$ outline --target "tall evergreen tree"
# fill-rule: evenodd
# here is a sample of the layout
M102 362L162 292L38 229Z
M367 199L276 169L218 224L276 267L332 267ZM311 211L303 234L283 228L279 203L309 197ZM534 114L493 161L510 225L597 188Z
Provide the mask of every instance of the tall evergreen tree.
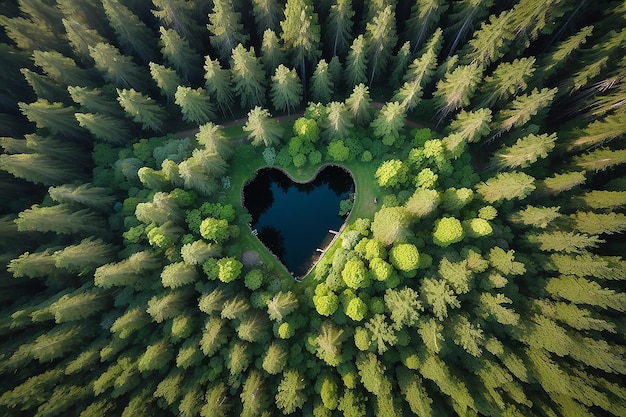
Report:
M260 38L268 30L276 32L279 28L279 24L283 16L283 11L281 6L277 0L252 0L253 15L255 20L255 27Z
M269 111L258 106L249 111L247 121L243 128L243 130L247 132L252 139L252 144L256 146L263 144L267 147L280 143L283 136L284 130L277 122L278 121L272 119Z
M126 53L134 55L138 57L145 63L155 59L156 53L156 46L154 34L132 11L118 0L103 0L102 5L107 18L111 26L114 30L118 41ZM98 44L94 42L92 45Z
M232 52L232 61L231 70L235 93L240 99L243 107L250 108L254 106L263 105L265 101L265 92L266 88L265 75L263 68L259 59L256 55L253 46L247 51L240 43Z
M280 40L274 31L268 28L263 34L261 46L261 58L267 74L271 76L280 64L286 64L285 54L282 47Z
M280 23L282 31L281 35L285 48L291 52L294 65L300 67L301 82L305 85L307 79L306 70L307 61L318 59L321 53L320 46L320 27L318 21L318 16L314 9L312 0L288 0L285 6L285 18Z
M216 117L210 99L203 88L194 89L187 87L178 86L175 95L175 103L179 105L185 121L197 124L202 124L207 122Z
M157 131L161 131L166 114L165 110L154 101L153 99L138 92L133 89L117 89L118 97L118 101L128 116L132 118L137 123L141 123L143 129L151 129Z
M388 6L378 12L371 22L367 23L365 40L368 50L369 60L371 67L369 82L370 86L377 75L385 69L397 40L395 13L391 6Z
M161 91L162 95L166 96L169 102L173 101L178 86L182 85L183 83L181 79L175 70L162 65L151 62L149 64L150 73L153 79Z
M234 101L230 72L226 69L222 68L218 60L212 60L208 54L205 58L205 63L204 68L205 72L204 76L205 80L205 87L208 93L212 98L213 96L224 116L227 110L232 114L232 108Z
M208 16L209 22L207 29L211 35L209 36L211 44L217 51L222 61L226 61L230 56L233 49L239 44L245 44L249 37L244 31L241 21L241 13L236 11L233 2L225 0L215 0L212 11Z
M411 16L406 20L408 37L413 46L414 50L417 50L427 38L432 30L437 24L442 15L447 11L448 5L444 2L440 0L417 0L411 9Z
M279 65L271 79L272 83L270 94L275 109L285 111L290 114L291 109L297 107L300 103L302 99L302 93L303 87L294 69L290 70L282 64Z
M360 35L354 39L351 45L346 61L344 76L346 82L348 86L353 88L359 84L367 83L367 66L368 62L365 39L363 35Z
M131 88L143 90L147 82L145 73L142 69L132 62L131 58L121 54L117 48L107 43L101 43L89 48L90 54L95 62L95 66L102 74L105 79L119 88ZM78 85L74 83L70 85Z
M352 6L352 0L335 0L330 7L329 15L326 22L325 29L325 37L329 45L332 45L331 55L335 56L344 57L350 45L352 36L352 28L354 24L353 20L355 13Z
M168 63L180 74L188 80L193 80L198 73L197 69L201 61L201 57L190 45L189 40L180 35L173 29L166 29L160 26L160 39L161 53Z

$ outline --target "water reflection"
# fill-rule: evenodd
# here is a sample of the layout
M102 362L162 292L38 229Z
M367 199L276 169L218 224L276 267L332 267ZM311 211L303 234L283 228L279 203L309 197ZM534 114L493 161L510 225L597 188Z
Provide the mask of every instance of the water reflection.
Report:
M354 184L351 176L342 168L329 166L323 169L312 182L305 184L295 183L280 170L270 168L260 170L255 179L244 187L244 204L252 216L252 228L257 230L259 238L283 263L295 276L303 276L317 258L315 249L322 248L332 237L328 230L338 230L345 220L338 215L340 201L348 197L354 190Z

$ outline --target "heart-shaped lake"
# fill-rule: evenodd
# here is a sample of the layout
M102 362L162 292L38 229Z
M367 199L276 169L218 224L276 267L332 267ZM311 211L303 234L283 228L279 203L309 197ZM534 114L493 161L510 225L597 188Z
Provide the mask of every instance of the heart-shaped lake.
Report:
M339 216L340 201L349 198L355 188L352 176L345 169L335 166L326 166L319 171L312 181L305 183L296 182L282 171L274 168L265 168L258 171L254 179L245 185L243 191L244 205L252 216L251 227L263 244L278 257L288 270L296 277L303 277L319 257L319 249L325 248L334 236L333 231L339 231L346 218Z

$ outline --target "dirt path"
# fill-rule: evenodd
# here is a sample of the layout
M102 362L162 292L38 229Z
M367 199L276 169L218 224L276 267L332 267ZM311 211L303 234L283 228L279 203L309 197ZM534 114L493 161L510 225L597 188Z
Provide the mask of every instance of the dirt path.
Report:
M200 130L197 128L177 132L173 135L179 139L195 135ZM223 128L245 124L248 118L241 118L239 119L231 120L219 125ZM300 112L289 115L284 115L274 118L279 121L295 120L296 119L303 116L304 112ZM405 124L412 128L423 128L424 125L411 120L405 118ZM379 110L382 108L385 103L376 101L370 103L373 107Z

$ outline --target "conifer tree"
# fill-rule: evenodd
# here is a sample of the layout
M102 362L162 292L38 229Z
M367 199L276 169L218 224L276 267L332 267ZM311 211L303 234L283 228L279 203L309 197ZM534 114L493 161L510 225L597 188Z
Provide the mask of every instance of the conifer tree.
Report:
M204 124L215 118L215 115L212 104L204 89L202 88L193 89L189 87L178 86L175 95L175 103L179 105L185 121L196 124Z
M204 69L205 87L208 94L215 99L223 115L226 115L226 111L232 114L232 107L234 103L234 98L232 88L232 83L230 73L227 69L222 68L218 60L212 60L210 56L206 55Z
M195 12L194 3L183 0L152 0L154 7L151 11L154 16L159 19L163 26L173 29L181 36L187 39L193 39L193 36L200 31L200 27L193 17Z
M445 13L448 8L447 4L440 0L418 0L412 7L410 17L406 20L407 30L410 34L409 38L413 46L414 50L418 49L430 34L434 27L438 22L441 16Z
M448 31L454 33L453 41L447 56L452 56L456 51L460 43L466 40L471 33L478 22L486 16L490 7L494 4L494 0L462 0L451 5L451 9L448 16L451 21L447 28Z
M280 4L275 0L252 0L252 7L255 23L255 27L260 38L268 30L275 32L279 29L279 24L283 16L283 10Z
M284 15L284 19L280 23L282 31L281 36L285 49L291 52L293 65L300 67L301 82L305 86L307 81L306 70L307 61L316 60L321 53L320 48L320 29L318 21L318 16L314 9L312 0L288 0L285 6Z
M285 53L281 45L281 41L274 31L270 29L266 29L262 37L261 47L260 51L261 55L261 60L268 76L272 75L280 64L286 64L286 60Z
M369 88L362 83L355 86L351 95L345 101L347 108L351 113L354 118L354 120L357 124L364 125L370 122L372 115L371 99L369 93Z
M211 35L209 36L211 44L218 52L221 60L226 61L230 56L232 50L239 44L245 44L249 37L243 30L243 26L241 23L241 13L236 11L232 2L224 0L215 0L212 11L208 16L209 21L207 28Z
M247 121L243 128L243 130L247 132L252 139L252 145L257 146L263 144L267 147L271 146L280 142L283 136L283 129L276 121L272 119L269 111L258 106L249 111Z
M367 57L366 42L365 37L361 34L353 40L346 61L344 76L346 82L348 86L353 88L360 84L368 83L367 73L368 55Z
M378 12L371 22L367 23L365 40L366 41L371 69L369 79L369 85L371 86L373 81L378 74L385 68L397 41L396 25L395 20L395 12L391 6L388 6Z
M47 129L54 134L59 134L69 138L77 138L84 132L76 120L73 116L77 109L74 107L68 107L59 102L55 102L51 103L44 99L39 99L35 102L31 103L18 103L19 109L26 118L37 125L41 129Z
M155 37L151 30L127 7L118 0L103 0L102 5L107 18L111 26L114 30L118 41L126 52L138 56L145 63L155 59L156 51ZM98 43L92 43L93 46Z
M302 92L303 88L294 69L290 70L282 64L280 64L271 78L272 84L270 94L274 108L284 111L286 111L289 115L292 107L297 107L302 99Z
M243 107L250 108L264 104L266 86L264 72L258 57L256 57L253 46L248 51L240 44L232 50L232 63L231 68L234 91L241 101Z
M63 184L71 181L81 174L75 169L77 168L68 166L68 164L64 162L39 153L24 153L20 154L4 154L0 155L0 169L9 173L18 178L21 178L36 184L51 185Z
M477 186L477 191L486 201L490 203L504 199L508 200L515 199L522 199L528 196L536 187L534 184L535 178L521 172L508 172L499 174L495 177L490 178L487 182L482 183Z
M72 19L63 18L62 22L66 32L67 39L75 55L84 63L89 63L93 62L89 54L89 45L94 45L100 43L106 42L106 39L95 29L76 20Z
M546 158L555 145L557 137L554 133L550 135L546 134L537 135L531 134L519 139L515 144L509 147L504 147L495 153L493 163L498 165L501 168L525 168L537 161L540 158Z
M290 369L283 372L283 377L277 388L277 393L275 397L278 408L283 411L284 414L290 414L303 407L306 400L306 395L304 391L306 386L300 372L296 369Z
M436 89L434 96L437 100L440 116L439 121L441 122L448 114L468 105L480 81L482 71L480 67L474 64L463 66L459 66L437 83Z
M128 116L132 118L134 122L141 123L143 130L150 129L156 131L161 131L166 114L165 110L150 97L143 94L132 89L117 89L118 97L118 101Z
M105 80L113 84L119 88L134 88L142 91L146 85L147 81L144 71L134 63L130 57L121 54L117 48L107 43L101 43L89 48L90 55L95 62L95 66L101 73ZM75 82L70 85L76 85Z
M75 117L81 127L85 128L97 138L106 142L109 142L117 144L124 144L128 142L130 138L130 133L126 124L121 120L105 114L83 113L75 113Z
M160 39L161 53L167 62L180 74L186 79L191 80L197 75L197 70L201 61L201 57L190 45L189 40L180 35L174 29L166 29L160 26Z
M149 64L150 73L153 79L161 91L161 94L167 97L168 102L173 101L177 88L183 84L182 80L175 70L162 65L151 62Z
M328 113L322 125L323 129L322 134L327 140L338 139L342 139L346 138L351 130L354 126L351 121L352 117L345 103L337 102L332 102L327 105Z
M352 6L352 0L336 0L331 4L328 17L326 21L325 30L325 37L327 41L332 47L331 55L341 57L345 56L349 46L352 35L353 20L355 13Z
M324 104L328 103L330 100L334 89L334 85L329 70L328 65L324 59L321 59L318 63L310 80L310 90L312 99L316 102Z

